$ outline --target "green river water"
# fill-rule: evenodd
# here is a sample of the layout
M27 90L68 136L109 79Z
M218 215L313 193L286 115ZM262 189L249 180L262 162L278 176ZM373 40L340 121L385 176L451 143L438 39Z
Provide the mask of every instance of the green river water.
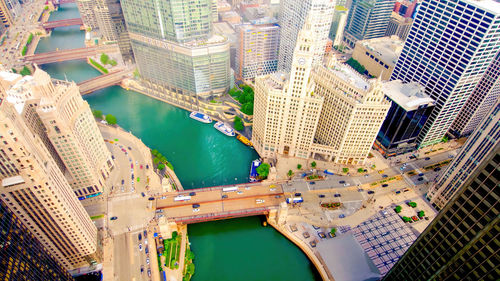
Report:
M141 139L148 147L157 149L171 161L181 182L186 189L246 182L248 178L250 162L259 156L234 138L228 137L214 129L212 125L201 123L188 118L189 112L134 92L114 86L96 92L84 97L93 109L98 109L117 116L119 125ZM303 253L292 243L271 227L262 227L260 217L243 218L189 225L188 230L192 249L196 256L195 261L196 270L192 281L258 281L277 280L296 281L321 280L315 268ZM84 32L77 27L64 27L55 29L50 37L42 39L37 48L36 53L65 49L84 47ZM41 66L53 77L79 82L101 74L83 61L70 61ZM75 4L64 4L59 11L51 14L51 20L80 17Z

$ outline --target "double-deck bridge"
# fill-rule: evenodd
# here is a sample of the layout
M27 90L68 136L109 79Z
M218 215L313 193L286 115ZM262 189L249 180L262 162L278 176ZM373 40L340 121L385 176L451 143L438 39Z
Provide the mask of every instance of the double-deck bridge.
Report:
M81 48L64 50L60 50L49 52L30 55L23 57L23 60L27 62L35 63L39 65L43 64L73 60L78 60L85 59L89 57L104 53L118 52L119 50L117 45L100 45L98 46L93 46Z

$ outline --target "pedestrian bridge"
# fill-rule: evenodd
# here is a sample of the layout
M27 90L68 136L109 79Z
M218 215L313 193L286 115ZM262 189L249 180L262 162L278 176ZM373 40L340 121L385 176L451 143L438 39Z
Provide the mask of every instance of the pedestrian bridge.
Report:
M196 189L177 192L171 192L156 196L155 200L157 216L164 216L169 220L178 223L190 224L194 223L241 217L268 214L270 209L277 208L280 203L284 201L283 190L281 184L276 184L251 183L228 186L222 186ZM190 200L182 201L175 201L176 196L187 196L194 191L196 195L190 196ZM237 187L237 191L224 191L229 187Z
M118 52L119 50L117 45L100 45L98 46L93 46L81 48L64 50L59 50L55 51L24 56L23 59L24 61L38 64L38 65L71 60L78 60L85 59L89 57L104 53Z
M45 30L48 30L53 29L59 27L72 26L77 25L82 26L83 24L83 22L81 18L75 18L71 19L66 19L54 21L51 21L43 23L42 26Z

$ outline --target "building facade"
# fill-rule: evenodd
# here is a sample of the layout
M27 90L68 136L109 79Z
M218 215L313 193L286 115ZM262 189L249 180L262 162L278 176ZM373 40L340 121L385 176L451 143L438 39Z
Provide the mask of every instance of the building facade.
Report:
M455 157L453 161L443 173L442 175L429 190L427 197L436 209L442 209L461 187L462 183L466 181L468 177L478 166L491 151L497 149L497 154L500 142L500 104L498 101L494 107L479 125L462 148L459 154Z
M455 120L451 128L451 133L459 137L462 136L467 136L472 133L498 99L500 96L500 51L499 51L472 93Z
M384 92L391 101L391 106L378 134L375 146L384 157L390 157L415 150L416 146L416 139L420 131L423 127L433 109L434 101L429 96L425 94L425 89L420 84L413 82L405 84L398 80L394 80L383 84Z
M315 29L315 36L317 39L314 48L314 64L322 63L330 29L333 17L335 1L327 0L306 0L302 1L288 0L280 1L279 24L281 28L278 70L287 73L291 71L292 62L299 31L302 29L306 19L309 15L314 19Z
M2 24L5 28L10 26L14 24L14 21L17 15L21 14L20 13L21 8L18 0L0 0L0 24Z
M66 281L74 280L68 272L37 239L27 228L23 226L22 222L15 214L8 210L7 206L0 199L0 239L1 243L0 260L0 280L43 280Z
M348 14L348 9L342 6L337 5L335 8L331 26L330 28L329 37L332 41L333 46L338 46L342 45L343 36Z
M376 77L381 77L382 80L389 80L392 72L403 47L403 42L396 36L391 36L357 41L356 45L352 54L352 58L356 60L365 67L369 74Z
M18 97L5 93L3 85L0 94L0 153L0 197L10 211L16 215L22 223L37 239L43 246L62 266L68 270L90 265L96 261L95 255L97 246L97 230L87 213L75 195L71 186L41 138L30 129L26 117L22 116L27 112L30 105L25 103ZM6 76L11 82L17 79L10 74Z
M443 208L438 215L418 238L398 262L384 278L383 281L410 280L497 280L500 273L500 264L498 260L498 246L500 242L498 233L500 212L499 204L500 191L499 187L500 177L500 146L497 141L496 146L483 155L479 164L463 176L463 181L458 184L456 193ZM459 155L469 152L462 150ZM498 114L496 120L498 128Z
M398 14L399 13L392 12L386 31L385 36L390 36L394 35L398 36L402 41L406 40L408 34L410 29L413 22L413 19L410 17L404 17Z
M236 64L236 78L242 80L252 80L259 75L266 75L276 71L277 70L279 43L279 35L280 27L276 24L265 24L261 25L247 24L236 26L236 31L238 38L235 66Z
M381 37L385 36L385 34L391 14L396 0L353 0L350 8L344 33L344 41L349 48L354 48L357 41Z
M98 2L106 1L104 0L76 0L77 6L80 13L80 15L85 26L92 29L93 30L99 29L99 26L95 12Z
M426 92L437 104L417 139L420 148L440 142L448 131L460 111L493 60L500 48L498 42L500 38L500 3L492 0L482 1L469 1L449 0L442 3L431 1L424 1L420 6L402 52L390 79L399 79L405 82L416 81L426 88Z
M223 36L212 34L212 0L197 0L193 2L189 2L178 0L164 2L149 0L145 1L127 0L122 0L121 3L136 62L142 78L165 87L170 91L193 97L208 97L224 93L229 88L230 74L229 41Z

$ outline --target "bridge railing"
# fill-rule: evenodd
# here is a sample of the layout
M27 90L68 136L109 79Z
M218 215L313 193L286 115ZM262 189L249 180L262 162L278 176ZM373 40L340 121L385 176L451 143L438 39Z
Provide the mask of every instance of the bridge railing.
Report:
M217 220L223 218L235 216L248 216L262 214L269 212L269 208L265 207L260 208L248 209L240 211L227 211L218 213L214 213L202 215L197 215L178 218L173 218L176 223L189 223L200 222L204 221Z

